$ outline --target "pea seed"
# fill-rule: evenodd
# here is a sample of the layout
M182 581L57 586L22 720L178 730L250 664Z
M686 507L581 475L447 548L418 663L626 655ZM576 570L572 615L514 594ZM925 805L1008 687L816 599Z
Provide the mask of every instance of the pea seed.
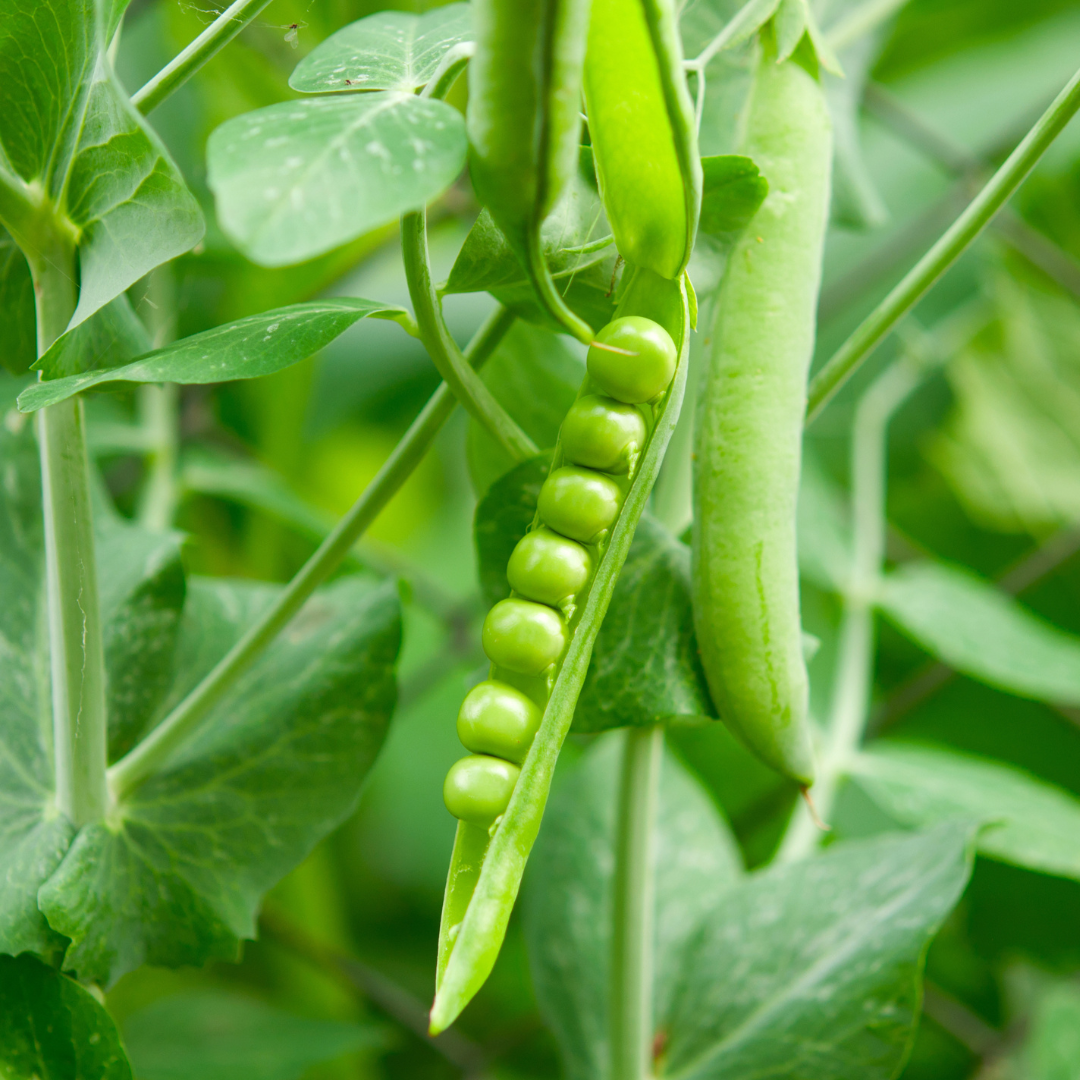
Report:
M578 465L610 472L626 472L645 443L647 434L644 420L637 409L601 396L587 395L578 399L570 409L560 429L561 444L565 458Z
M554 606L577 593L586 586L591 570L591 559L588 552L580 545L545 528L541 528L527 534L515 547L508 564L507 577L512 588L526 598Z
M557 532L583 543L593 542L601 533L612 525L618 516L622 500L622 494L617 484L608 477L590 470L571 466L561 468L552 473L542 487L538 498L538 512L542 521Z
M505 812L520 772L516 765L498 758L485 755L471 755L456 762L450 769L445 779L443 791L444 803L454 817L472 824L487 826Z
M509 599L500 602L491 609L484 623L482 634L482 643L485 653L493 663L516 673L535 676L540 674L560 657L566 645L566 625L560 614L549 607L525 600Z

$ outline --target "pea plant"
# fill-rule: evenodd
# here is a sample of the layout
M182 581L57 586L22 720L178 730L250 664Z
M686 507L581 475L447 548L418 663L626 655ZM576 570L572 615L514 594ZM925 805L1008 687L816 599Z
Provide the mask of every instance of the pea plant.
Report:
M1061 572L1077 548L1080 388L1074 357L1080 272L1042 207L1060 196L1041 167L1023 215L1005 206L1043 158L1068 154L1080 87L1050 47L1077 30L1049 1L1031 10L1050 84L1027 90L1031 115L984 154L955 143L877 79L903 46L922 57L940 9L897 0L470 0L417 13L241 0L222 10L121 0L6 0L0 13L0 576L0 1076L70 1078L442 1076L714 1080L764 1076L842 1080L929 1076L1061 1077L1075 1073L1080 937L1063 930L1057 949L1003 945L991 966L968 940L970 911L1075 924L1080 892L1080 622L1016 595ZM441 915L432 888L412 900L356 870L366 843L407 849L408 813L433 801ZM316 472L309 425L318 386L329 415L410 413L361 481L343 449ZM424 557L376 534L418 489L444 513ZM367 793L397 768L396 812L364 832ZM913 153L958 185L927 213ZM404 411L366 384L413 365ZM331 520L315 489L332 482L349 493ZM473 551L452 569L462 520ZM994 738L965 737L985 714Z

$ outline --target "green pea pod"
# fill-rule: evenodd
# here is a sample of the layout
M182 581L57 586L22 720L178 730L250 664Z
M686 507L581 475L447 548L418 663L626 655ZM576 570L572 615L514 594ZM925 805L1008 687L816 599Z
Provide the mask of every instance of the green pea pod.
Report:
M458 728L470 749L493 753L492 729L481 724L480 708L491 708L499 723L510 717L505 758L522 761L506 810L487 826L474 820L481 804L470 807L454 792L460 820L444 898L431 1031L436 1034L452 1023L488 977L498 955L532 844L536 840L560 748L568 733L598 632L635 531L657 475L681 407L686 377L692 290L686 277L670 281L640 266L634 270L616 313L616 320L633 315L660 325L670 336L668 362L655 334L640 350L621 353L630 364L640 355L661 376L613 382L608 368L592 365L564 425L532 529L511 560L511 577L526 593L496 605L485 624L485 648L493 659L490 680L469 694ZM555 614L563 620L564 649L553 664L539 668L555 635L541 624ZM521 634L487 639L507 623L505 605L522 605ZM523 730L531 741L522 760L519 751ZM533 621L525 610L532 606L548 614ZM528 712L542 714L534 737ZM634 399L634 405L611 397L613 390ZM485 700L474 706L469 702L478 691ZM483 727L482 743L470 742ZM537 597L557 605L540 607Z
M673 0L593 0L585 65L584 85L589 127L603 202L620 254L632 264L646 267L665 278L676 279L684 270L692 252L700 210L702 178L694 110L686 84Z
M561 197L577 167L581 126L581 85L590 0L472 0L477 49L470 64L467 126L470 143L470 170L475 189L522 264L547 312L570 332L587 343L593 337L591 327L567 306L555 285L542 252L539 227Z
M830 193L831 127L820 84L793 59L778 63L769 35L764 37L745 117L742 152L751 156L769 182L769 194L732 252L720 290L710 358L697 425L693 574L695 626L708 682L722 718L766 763L805 786L813 783L814 767L808 712L808 683L801 641L795 523L808 370L813 350L816 308Z

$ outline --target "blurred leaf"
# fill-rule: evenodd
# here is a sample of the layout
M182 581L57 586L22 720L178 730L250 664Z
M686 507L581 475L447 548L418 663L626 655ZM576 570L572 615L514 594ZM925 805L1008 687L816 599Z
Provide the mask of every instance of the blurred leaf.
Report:
M207 148L208 182L216 197L218 217L224 231L251 260L270 267L300 262L342 245L407 211L420 209L452 183L464 166L466 147L464 120L459 112L443 102L393 91L283 102L227 121L212 133Z
M474 520L474 535L482 596L486 605L491 606L510 595L510 588L506 576L507 564L515 546L526 533L534 518L540 489L549 472L551 457L549 453L544 453L520 464L492 483L478 503Z
M877 603L890 620L932 655L966 675L1017 695L1058 704L1080 705L1080 639L1042 620L1008 595L963 568L928 562L907 564L885 577Z
M453 3L418 15L395 11L378 12L342 28L320 44L296 66L288 83L295 90L306 93L317 93L357 90L393 90L413 93L427 84L450 49L472 38L470 9L467 3Z
M845 494L827 475L815 455L806 452L803 458L798 501L798 554L800 570L804 576L823 589L838 592L844 591L852 569L851 529L849 512Z
M331 298L281 308L252 316L183 339L123 366L49 381L29 387L20 398L20 409L30 412L63 400L90 387L116 382L201 384L260 377L280 370L314 354L363 317L390 319L411 326L409 317L402 307L361 299ZM52 348L41 360L42 367L52 365Z
M121 294L85 321L59 338L39 361L33 364L34 370L41 371L44 379L53 380L78 374L115 368L151 351L153 347L150 337L125 294Z
M732 245L753 217L768 192L768 182L750 158L737 155L702 157L703 187L699 230Z
M927 945L959 898L970 873L969 826L951 822L923 833L836 844L821 855L756 873L715 901L699 933L688 939L676 962L681 978L669 1011L659 1021L668 1038L664 1075L689 1080L758 1076L813 1077L817 1080L887 1080L899 1071L913 1039L920 1003L920 973Z
M616 808L620 779L623 738L612 733L597 741L571 771L559 781L549 803L541 834L532 855L525 885L525 933L534 985L541 1010L557 1037L569 1080L591 1080L609 1075L607 1011ZM659 1027L663 1028L681 983L680 959L684 948L695 940L701 924L736 884L742 871L738 849L707 795L673 755L666 753L663 760L656 839L656 968L654 994Z
M39 902L51 926L72 939L64 964L84 978L108 983L143 963L172 966L236 957L240 939L255 937L254 916L264 894L355 808L361 784L383 740L396 695L394 667L400 641L400 610L394 582L375 587L353 577L316 593L286 631L211 712L165 767L130 795L109 821L81 829L61 866L39 892ZM241 635L257 604L272 597L274 589L209 579L191 581L177 651L178 684L190 685Z
M31 955L15 957L0 955L0 1074L8 1080L131 1080L132 1072L113 1021L96 999L84 988Z
M1023 1056L1025 1080L1076 1080L1080 1075L1080 988L1074 983L1062 983L1050 989L1041 997L1032 1020Z
M378 1047L385 1041L381 1030L372 1026L302 1018L239 995L216 991L205 991L164 998L131 1015L124 1025L124 1039L139 1080L301 1080L312 1066L335 1059L353 1051Z
M593 732L626 725L648 725L676 715L715 716L701 663L694 631L691 598L689 549L654 519L645 514L639 523L630 552L618 579L612 601L596 641L588 672L574 717L575 731Z
M1080 313L1073 302L1028 290L1001 275L996 281L997 322L978 336L946 369L956 404L947 427L931 446L931 456L973 518L990 528L1037 533L1080 519L1080 364L1074 342L1080 337Z
M946 749L878 742L855 758L850 768L858 783L893 819L919 828L951 817L993 823L978 834L978 851L991 857L1037 871L1080 880L1080 800L1069 793L1018 768Z
M28 264L21 251L6 231L0 225L0 362L13 376L26 372L37 357L36 333L36 317L33 284Z
M539 447L546 450L554 447L562 420L575 398L585 373L580 351L565 338L533 327L519 320L515 322L497 350L481 371L481 377L503 407ZM494 480L504 475L515 463L484 428L470 420L466 444L470 478L477 493L484 493Z

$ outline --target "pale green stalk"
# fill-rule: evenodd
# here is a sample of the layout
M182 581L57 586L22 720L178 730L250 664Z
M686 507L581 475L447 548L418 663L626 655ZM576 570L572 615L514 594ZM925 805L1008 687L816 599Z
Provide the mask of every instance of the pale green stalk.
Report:
M269 0L236 0L226 10L163 69L134 94L131 100L143 115L147 115L194 75L262 11L269 4Z
M861 324L811 381L808 394L807 423L812 422L846 381L901 319L974 241L1025 179L1080 106L1080 74L1079 70L976 198L930 250Z
M107 806L106 769L107 726L104 660L90 496L90 478L82 400L75 398L40 411L37 423L42 479L53 725L55 791L57 806L77 827L103 818ZM77 303L74 245L56 238L55 231L44 225L26 249L35 284L38 354L42 356L66 328Z
M647 1080L651 1075L653 1035L653 996L656 824L664 740L662 725L626 730L618 806L613 893L612 947L609 985L611 1080Z
M350 553L351 548L423 459L438 432L455 409L456 399L444 382L435 392L365 491L260 619L190 693L142 742L109 769L109 783L116 799L122 799L158 770L264 651L313 593ZM469 362L478 366L493 352L515 317L504 309L498 309L477 333L465 353Z

